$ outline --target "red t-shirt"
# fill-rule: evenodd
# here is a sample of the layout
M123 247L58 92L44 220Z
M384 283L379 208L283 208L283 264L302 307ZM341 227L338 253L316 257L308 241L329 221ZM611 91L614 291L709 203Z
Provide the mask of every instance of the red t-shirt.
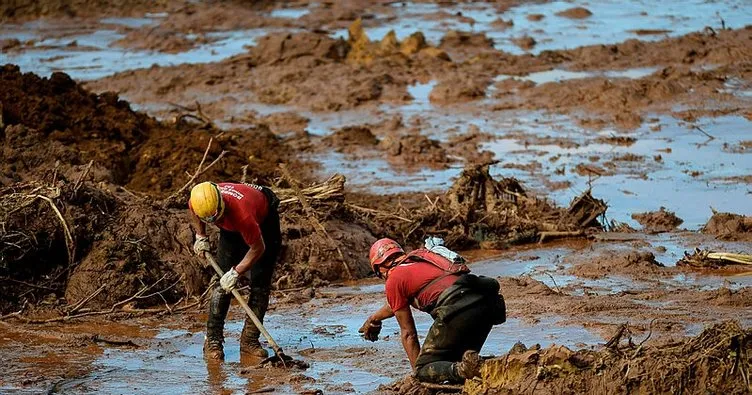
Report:
M409 306L424 286L437 278L448 274L441 269L427 262L408 262L399 265L390 271L387 278L385 290L388 303L394 312ZM435 302L443 291L450 286L459 278L460 274L454 274L446 277L432 284L419 295L418 300L420 306L428 306Z
M268 205L266 197L259 186L235 183L219 183L218 185L225 207L222 217L213 223L221 229L232 232L239 232L248 246L256 242L261 238L261 232L260 225L264 220L268 213Z

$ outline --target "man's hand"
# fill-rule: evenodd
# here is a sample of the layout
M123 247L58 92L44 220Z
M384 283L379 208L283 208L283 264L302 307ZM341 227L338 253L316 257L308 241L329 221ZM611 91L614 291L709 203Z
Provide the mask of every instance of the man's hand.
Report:
M236 285L238 280L239 274L235 269L236 268L232 268L222 276L220 280L220 285L225 291L229 293L234 289Z
M359 333L363 334L363 337L367 340L374 342L378 340L378 337L382 328L382 324L381 321L374 321L369 318L363 325L359 330Z
M201 236L197 235L193 247L194 251L198 256L203 257L204 252L210 252L210 247L209 238L206 236Z

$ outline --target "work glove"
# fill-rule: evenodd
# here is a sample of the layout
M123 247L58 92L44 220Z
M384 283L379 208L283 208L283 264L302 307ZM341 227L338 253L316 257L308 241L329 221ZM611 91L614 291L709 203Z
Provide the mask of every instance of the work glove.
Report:
M224 274L220 279L220 285L224 290L229 293L234 289L237 283L239 277L239 273L233 268L232 268Z
M193 250L198 256L203 257L204 252L210 252L210 247L209 238L206 236L199 236L197 235L194 243Z
M382 328L382 323L379 321L375 321L367 320L359 330L359 333L361 333L364 339L374 342L378 340L378 337Z
M467 261L460 255L444 246L444 239L437 237L429 237L425 239L425 248L432 252L442 256L443 257L454 263L461 264Z

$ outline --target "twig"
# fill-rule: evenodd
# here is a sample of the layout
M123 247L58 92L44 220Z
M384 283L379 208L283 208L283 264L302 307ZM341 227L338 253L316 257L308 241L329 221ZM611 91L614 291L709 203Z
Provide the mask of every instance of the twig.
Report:
M93 311L77 314L42 320L33 320L18 316L15 317L27 323L35 324L39 324L57 322L61 322L83 317L90 316L110 314L115 312L117 308L139 298L143 294L151 289L163 280L168 274L164 274L161 278L151 285L143 288L132 296L116 303L108 310Z
M73 190L71 196L75 196L78 190L81 186L83 183L84 178L86 177L90 170L94 162L95 161L91 160L90 161L83 172L82 173L78 178L74 184Z
M226 155L227 151L222 151L216 159L212 162L205 168L202 167L207 157L214 139L210 137L210 139L204 154L194 174L193 174L185 185L162 201L163 205L168 203L178 196L190 186L194 181L198 177L207 171L216 164L220 159Z
M346 206L360 211L377 215L381 215L398 219L410 223L414 222L413 220L394 214L377 210L356 205L350 203L346 203Z
M92 337L91 340L96 343L103 343L111 345L120 346L126 346L138 348L140 347L139 345L130 340L126 341L113 340L102 338L97 334Z
M48 202L60 220L63 226L65 234L66 245L68 252L69 264L73 264L74 256L74 241L66 221L57 207L53 201L49 197L41 195L34 195L33 197L37 198L42 199Z
M650 322L649 327L649 332L645 339L642 340L638 345L638 347L630 359L634 360L642 349L643 346L652 335L652 327L657 318L653 318Z
M20 316L25 309L28 303L28 300L25 300L23 305L22 305L21 309L15 312L0 316L0 321L11 317L15 317Z
M585 231L579 230L577 231L548 231L539 233L540 237L539 239L539 243L543 243L546 238L555 238L576 237L583 236Z
M68 312L69 315L74 313L95 297L101 293L109 283L106 283L101 286L95 291L91 294L83 299L71 308Z
M39 289L47 290L52 291L57 291L57 289L26 282L24 281L18 280L8 277L0 277L0 281L7 281L16 283L22 285Z
M556 289L557 294L562 295L563 293L558 286L554 278L550 273L546 272L545 274L549 276L551 279Z
M693 125L695 129L699 131L709 138L710 140L714 140L715 138L715 137L706 132L703 128L698 125Z
M463 388L463 385L439 384L420 382L420 385L427 389L432 390L436 390L454 392L461 392Z
M605 348L611 349L618 350L618 346L622 337L627 329L627 324L623 323L619 326L619 328L616 334L605 344Z
M271 387L265 387L260 389L248 392L245 394L257 394L274 392L275 390L275 388Z

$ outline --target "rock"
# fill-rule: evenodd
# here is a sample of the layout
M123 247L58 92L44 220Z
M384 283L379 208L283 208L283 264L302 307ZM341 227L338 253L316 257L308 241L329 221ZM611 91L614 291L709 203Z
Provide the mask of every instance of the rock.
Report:
M564 17L572 19L582 19L590 17L592 14L592 12L585 8L581 7L575 7L556 13L557 16Z

